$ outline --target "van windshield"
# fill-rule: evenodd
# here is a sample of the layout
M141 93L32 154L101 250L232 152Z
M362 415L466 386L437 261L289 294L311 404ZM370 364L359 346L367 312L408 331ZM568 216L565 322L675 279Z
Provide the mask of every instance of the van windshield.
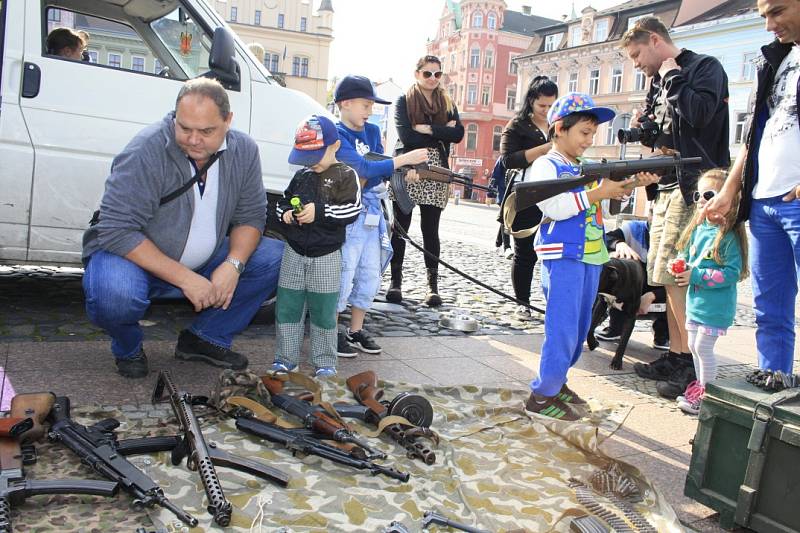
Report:
M150 25L154 33L158 37L174 60L182 69L188 78L193 78L208 70L209 57L212 40L210 36L204 32L203 28L193 20L191 16L182 8L178 8L167 15L154 21Z

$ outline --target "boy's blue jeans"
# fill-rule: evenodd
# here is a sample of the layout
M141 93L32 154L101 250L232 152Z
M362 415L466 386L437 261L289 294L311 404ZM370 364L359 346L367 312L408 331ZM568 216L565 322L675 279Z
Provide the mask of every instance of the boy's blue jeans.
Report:
M750 263L757 329L756 338L759 368L791 373L793 365L795 338L795 303L800 265L800 199L785 203L780 196L764 199L753 199L749 218L750 224Z
M112 352L117 359L135 357L141 349L143 338L142 329L138 322L144 315L152 298L184 298L180 289L150 274L132 262L118 255L99 250L89 258L83 278L87 314L91 322L103 328L112 339ZM199 313L189 329L202 339L225 348L231 348L234 335L245 329L261 304L275 291L284 244L276 239L262 238L260 243L249 259L236 287L229 309L209 308ZM212 272L228 257L229 243L228 238L203 268L196 273L210 279Z
M584 342L591 324L592 309L596 297L602 266L588 264L576 259L542 260L542 289L547 302L545 317L545 337L542 349L539 371L539 375L530 382L530 389L538 395L549 397L557 395L567 380L567 372L578 360L582 352Z

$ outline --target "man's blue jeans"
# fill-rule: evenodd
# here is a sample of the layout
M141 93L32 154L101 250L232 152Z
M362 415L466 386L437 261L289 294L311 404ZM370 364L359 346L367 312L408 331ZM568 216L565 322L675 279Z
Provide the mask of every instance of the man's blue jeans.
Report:
M800 200L784 202L781 196L765 199L753 199L750 214L750 261L757 328L756 334L759 368L790 373L793 365L795 337L795 301L798 290L798 270L800 266Z
M104 329L112 339L112 352L117 359L135 357L142 347L143 333L138 321L144 316L152 298L184 298L183 292L179 288L157 278L123 257L104 251L98 251L89 258L83 278L87 314L91 322ZM284 243L274 239L262 238L258 247L250 257L236 287L231 304L227 310L211 307L200 312L189 330L201 338L222 347L230 348L235 335L246 327L261 305L276 289ZM196 272L208 279L228 255L229 243L227 238L224 243L203 268Z

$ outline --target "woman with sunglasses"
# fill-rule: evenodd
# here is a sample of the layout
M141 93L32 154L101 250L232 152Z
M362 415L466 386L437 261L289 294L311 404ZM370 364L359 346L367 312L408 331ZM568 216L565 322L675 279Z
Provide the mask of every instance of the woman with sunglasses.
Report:
M442 73L441 62L436 56L426 55L417 62L415 73L416 81L405 95L399 97L395 107L395 120L399 139L394 155L421 148L427 148L429 164L449 168L448 161L451 143L460 143L464 135L464 128L460 121L456 106L440 84ZM419 206L424 248L436 256L440 254L439 225L442 211L447 205L449 193L449 184L421 179L417 183L407 183L407 191L412 200ZM405 250L405 241L395 232L392 238L393 256L391 262L391 285L386 295L387 301L397 303L402 302L402 268ZM434 308L443 302L438 294L438 262L426 256L428 291L424 303ZM407 232L411 222L412 213L403 213L394 201L393 206L395 221Z
M502 134L500 152L508 173L506 180L508 193L512 178L517 182L524 181L527 168L539 157L547 153L553 145L547 140L548 130L547 114L558 96L558 86L546 76L535 76L529 85L522 108L516 116L508 122ZM511 274L514 293L518 301L529 303L530 299L532 278L537 256L534 250L535 232L531 233L524 231L537 226L541 222L542 214L538 207L534 206L516 214L512 229L514 233L521 231L520 236L514 236L514 254ZM530 308L525 305L519 305L513 316L519 320L527 321L532 319Z

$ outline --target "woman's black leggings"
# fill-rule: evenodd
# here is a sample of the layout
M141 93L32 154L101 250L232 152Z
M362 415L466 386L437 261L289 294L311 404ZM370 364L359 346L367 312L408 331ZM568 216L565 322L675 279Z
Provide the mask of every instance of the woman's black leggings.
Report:
M536 234L527 237L521 238L514 237L514 258L511 273L512 283L516 299L530 303L531 288L534 268L538 256L534 250L534 241Z
M426 250L439 257L440 251L439 226L442 209L431 205L419 205L420 215L420 226L423 238L423 245ZM391 242L394 254L391 260L392 271L402 269L406 245L405 240L400 237L398 233L393 232ZM398 207L397 203L393 201L393 207L395 222L407 232L411 223L413 210L408 214L404 214ZM426 268L435 269L438 265L437 261L425 255Z

